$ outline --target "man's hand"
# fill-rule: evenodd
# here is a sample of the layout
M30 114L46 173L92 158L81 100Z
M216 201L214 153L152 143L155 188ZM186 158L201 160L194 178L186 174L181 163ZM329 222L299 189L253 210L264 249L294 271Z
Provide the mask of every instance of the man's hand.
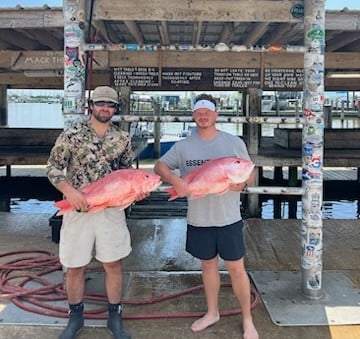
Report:
M81 191L75 188L68 183L67 182L63 182L59 184L57 188L62 192L72 207L73 209L79 212L87 212L87 211L89 207L84 195Z
M173 187L179 197L185 197L189 194L189 190L187 182L180 177L177 177L177 179L173 181Z

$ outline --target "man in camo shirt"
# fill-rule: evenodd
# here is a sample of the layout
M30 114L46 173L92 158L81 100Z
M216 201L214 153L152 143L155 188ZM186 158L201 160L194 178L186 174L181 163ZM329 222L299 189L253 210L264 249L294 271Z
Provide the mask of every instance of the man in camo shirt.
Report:
M60 235L59 256L62 264L66 269L66 289L69 306L69 320L67 326L58 338L64 339L75 338L84 325L83 307L85 269L93 257L93 249L96 260L102 262L105 272L105 284L109 314L107 325L115 338L128 339L132 337L123 329L121 317L122 271L121 259L127 256L131 250L130 235L127 226L124 212L115 207L108 208L90 214L86 213L88 205L80 189L115 170L132 167L132 154L131 141L127 132L123 131L111 121L118 104L118 96L116 91L110 87L100 86L93 91L90 106L91 114L87 121L76 123L71 127L60 134L51 152L47 165L47 174L50 182L67 198L74 210L64 214ZM146 196L139 196L138 201Z

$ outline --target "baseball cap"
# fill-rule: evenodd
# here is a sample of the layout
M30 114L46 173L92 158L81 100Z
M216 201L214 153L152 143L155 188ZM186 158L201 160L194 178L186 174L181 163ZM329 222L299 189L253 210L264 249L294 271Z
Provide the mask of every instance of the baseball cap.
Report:
M104 101L108 101L113 102L118 104L119 103L118 99L118 95L116 90L110 87L106 86L99 86L95 88L92 94L92 100L93 102Z

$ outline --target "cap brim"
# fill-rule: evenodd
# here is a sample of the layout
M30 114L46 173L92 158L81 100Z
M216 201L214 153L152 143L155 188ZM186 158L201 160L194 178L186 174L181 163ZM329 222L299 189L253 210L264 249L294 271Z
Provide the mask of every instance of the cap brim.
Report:
M112 102L117 104L119 103L118 101L113 99L114 98L104 97L98 97L91 99L95 102L102 101L107 101Z

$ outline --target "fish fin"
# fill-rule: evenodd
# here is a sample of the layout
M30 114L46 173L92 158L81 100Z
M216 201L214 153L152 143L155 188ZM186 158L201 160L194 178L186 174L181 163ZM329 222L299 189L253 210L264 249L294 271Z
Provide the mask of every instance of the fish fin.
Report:
M74 210L73 209L70 204L66 199L64 199L59 201L58 201L54 203L54 206L58 208L59 208L59 210L56 214L56 216L60 216L72 210Z
M168 200L169 201L171 201L177 199L179 197L176 191L173 187L168 187L170 188L167 188L164 190L170 194L170 196Z
M87 212L90 213L96 212L104 209L110 206L107 204L99 204L101 205L96 205L89 208Z
M221 191L216 193L216 195L221 195L229 191L228 187L227 189L226 187L225 189Z
M61 208L56 214L56 216L61 216L65 214L65 213L73 210L70 206L69 207Z
M245 180L242 178L237 176L229 175L228 176L228 177L232 183L239 184L237 183L241 183L245 181L247 180L245 178Z
M202 194L196 193L191 193L188 197L189 200L193 200L201 198L205 196L207 194L200 193Z
M56 216L62 216L65 212L65 211L61 209L62 210L59 210L56 214Z
M59 208L61 209L71 207L70 203L65 199L58 201L54 203L54 206Z

